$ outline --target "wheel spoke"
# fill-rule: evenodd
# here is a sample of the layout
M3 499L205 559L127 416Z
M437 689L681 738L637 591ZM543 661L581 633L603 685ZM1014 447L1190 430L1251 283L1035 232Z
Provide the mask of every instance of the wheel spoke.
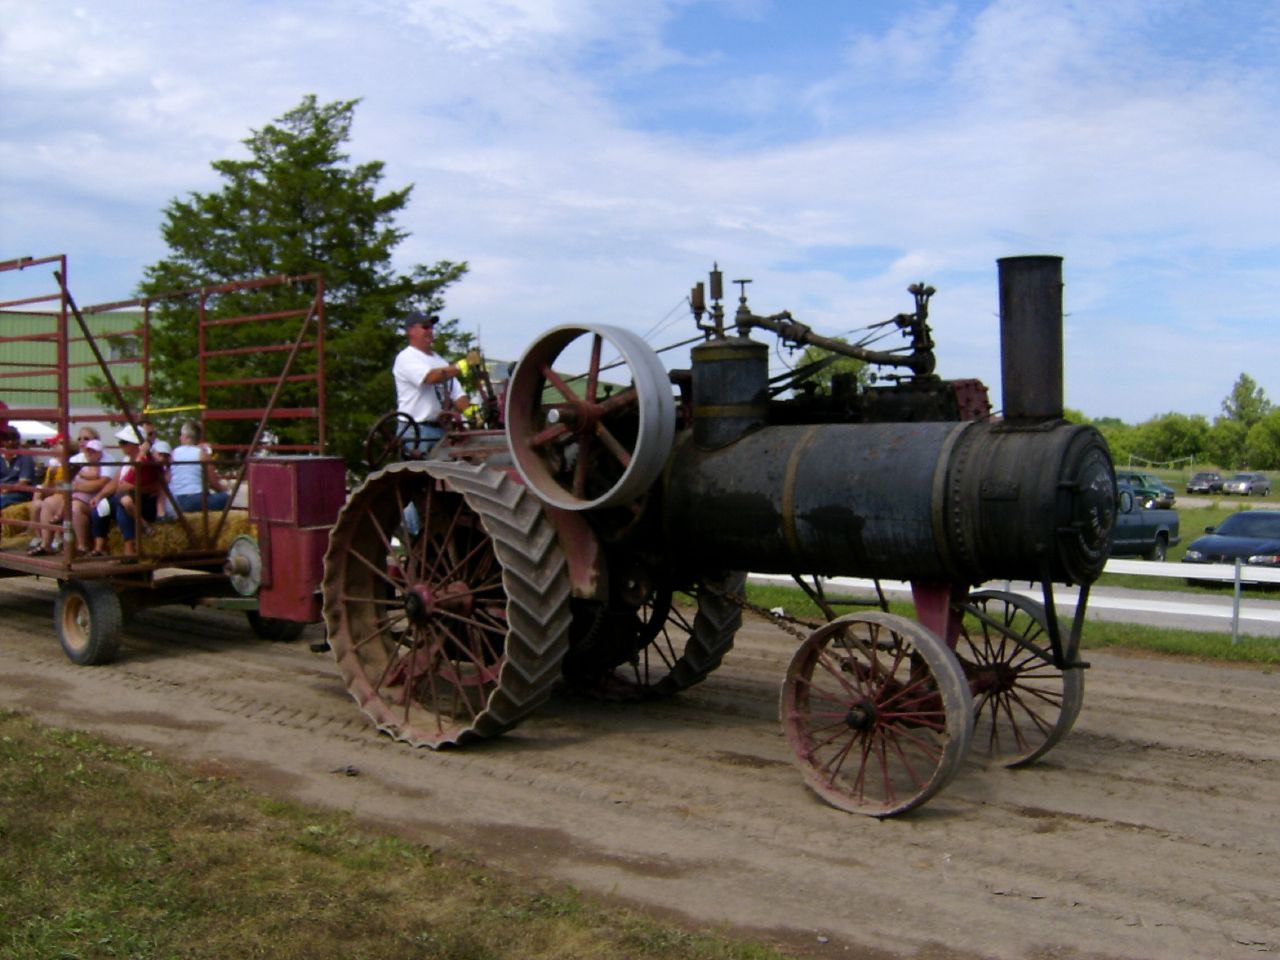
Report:
M555 681L567 644L569 587L565 559L543 509L513 479L484 466L446 461L398 464L372 476L350 498L333 529L323 584L325 619L334 656L355 699L382 730L416 745L437 747L500 734L546 699ZM508 613L508 581L527 598L521 607L523 628L514 647L520 660L519 670L503 671L515 635ZM500 562L490 527L500 532L512 563ZM421 521L418 534L409 536L405 515L411 506ZM388 557L400 556L398 574L388 570ZM530 553L524 537L545 547ZM495 697L502 697L502 713L494 713ZM399 542L392 551L392 532Z
M911 810L935 794L960 768L972 731L965 674L943 641L914 622L887 613L869 612L842 617L818 629L797 651L787 671L780 710L787 737L810 787L828 802L844 810L883 817Z
M973 712L977 727L977 740L990 758L1008 766L1018 766L1040 758L1067 734L1077 717L1083 697L1083 678L1079 669L1061 670L1052 661L1047 615L1040 604L1013 592L981 591L972 595L966 607L957 649L973 687Z
M533 345L517 363L510 383L507 428L516 469L543 501L571 510L627 506L644 496L659 477L674 440L676 413L670 378L656 354L634 334L620 327L561 327ZM587 370L573 378L555 372L569 348L587 348ZM617 366L619 385L606 384L601 377ZM548 423L548 415L557 408L562 414L556 423ZM606 365L602 360L616 351L620 361Z

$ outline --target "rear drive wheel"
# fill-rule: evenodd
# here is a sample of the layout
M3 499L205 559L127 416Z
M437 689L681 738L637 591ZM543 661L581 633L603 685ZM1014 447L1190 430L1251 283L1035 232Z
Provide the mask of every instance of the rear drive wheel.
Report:
M566 561L542 504L523 486L507 475L479 465L448 461L397 464L369 477L347 502L336 523L325 562L324 615L331 647L350 693L379 730L416 746L441 747L497 735L511 728L549 696L558 680L568 641L570 588Z

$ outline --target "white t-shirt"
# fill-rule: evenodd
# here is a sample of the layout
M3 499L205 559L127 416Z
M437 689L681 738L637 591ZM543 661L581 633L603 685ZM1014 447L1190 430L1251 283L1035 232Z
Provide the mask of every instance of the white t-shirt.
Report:
M172 450L171 460L170 491L175 497L186 494L201 494L204 490L205 465L201 462L202 448L197 445L180 445Z
M424 379L431 370L449 367L449 363L435 354L428 354L410 345L404 348L397 356L393 365L393 372L397 394L397 410L408 415L420 423L436 423L443 409L441 395L447 394L450 401L455 401L466 394L456 378L437 384L425 384Z

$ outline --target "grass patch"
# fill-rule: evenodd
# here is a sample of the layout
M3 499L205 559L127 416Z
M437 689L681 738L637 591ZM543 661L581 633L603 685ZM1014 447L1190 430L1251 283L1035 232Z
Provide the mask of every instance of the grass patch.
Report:
M344 815L319 812L255 795L226 780L201 776L183 766L161 762L146 751L109 744L86 734L46 728L13 712L0 712L0 940L0 956L19 960L125 958L356 960L391 957L484 960L491 958L687 958L691 960L767 960L787 956L768 944L730 940L659 924L635 913L596 906L571 890L514 881L477 862L360 828Z
M1112 648L1165 654L1228 662L1271 664L1280 664L1280 639L1242 635L1238 643L1233 643L1229 634L1180 630L1172 628L1087 620L1083 632L1082 645L1084 649ZM747 595L751 603L770 609L780 607L790 616L813 623L821 623L824 619L816 605L799 589L782 586L748 584ZM890 600L890 612L915 619L914 604L905 600ZM838 606L839 613L870 609L866 604L854 606Z

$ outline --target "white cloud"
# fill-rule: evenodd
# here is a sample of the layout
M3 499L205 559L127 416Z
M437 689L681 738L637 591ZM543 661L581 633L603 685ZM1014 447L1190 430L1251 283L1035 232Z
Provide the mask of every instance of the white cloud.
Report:
M349 148L354 160L384 159L387 189L417 185L401 226L413 233L400 252L404 263L467 258L473 273L450 293L451 312L481 326L493 350L513 355L548 325L593 317L649 328L718 257L732 275L754 276L753 299L764 309L804 309L806 322L845 329L907 309L906 282L935 281L940 359L946 373L994 379L995 257L1031 251L1065 254L1070 309L1068 402L1091 413L1139 418L1193 397L1212 412L1247 358L1265 389L1280 396L1267 371L1280 369L1280 339L1259 333L1280 280L1274 220L1280 201L1277 70L1256 52L1277 36L1275 11L1258 19L1247 65L1236 48L1189 57L1151 42L1172 17L1166 4L992 2L974 14L968 5L926 3L879 31L841 28L848 56L800 80L768 55L772 20L801 9L749 2L724 7L755 25L759 48L734 51L721 95L756 126L798 131L755 145L744 133L634 129L611 91L620 74L634 87L651 71L678 72L688 59L667 44L664 31L693 0L646 0L621 7L589 0L325 1L303 11L270 1L200 7L147 0L107 5L0 3L0 242L42 243L118 267L120 250L137 250L135 269L94 299L113 299L133 288L142 264L156 259L161 208L176 196L217 187L209 161L244 155L239 141L315 92L322 100L362 98ZM1230 329L1199 355L1207 386L1162 399L1094 344L1112 339L1179 361L1169 343L1187 350L1207 329ZM821 250L881 250L867 270L844 273ZM1174 13L1241 20L1240 9L1184 0ZM811 114L821 126L791 123Z

